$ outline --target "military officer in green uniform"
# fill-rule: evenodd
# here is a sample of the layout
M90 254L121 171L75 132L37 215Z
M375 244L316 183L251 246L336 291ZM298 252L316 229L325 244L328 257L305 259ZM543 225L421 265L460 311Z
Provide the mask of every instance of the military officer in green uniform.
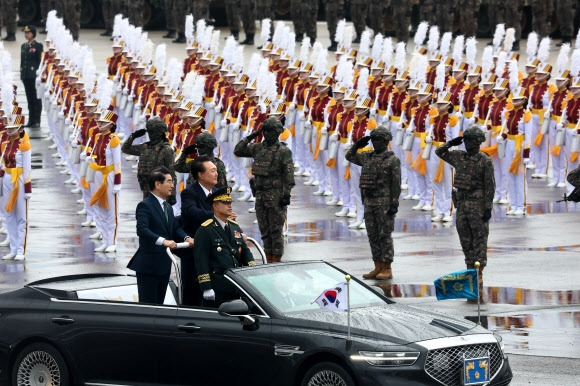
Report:
M436 149L436 155L455 168L454 183L454 189L452 193L453 201L457 209L456 224L458 234L465 257L465 262L468 269L475 268L475 262L480 262L479 277L480 296L482 301L482 272L487 263L487 243L489 231L489 222L492 212L495 184L493 164L490 157L486 154L480 151L480 146L485 140L485 135L477 125L472 125L463 133L463 137L455 138ZM467 151L457 150L450 150L451 147L458 146L463 142Z
M197 231L195 236L194 247L195 264L198 275L198 280L203 293L204 305L217 307L224 302L234 299L236 295L234 288L223 275L227 269L245 266L251 266L255 264L252 254L243 238L242 230L236 222L230 219L232 215L232 203L231 188L227 187L218 190L206 199L211 203L214 217L205 221Z
M40 65L43 49L43 45L35 40L36 34L36 27L32 25L26 25L24 29L26 41L21 47L21 63L20 67L21 75L21 79L24 85L29 111L29 119L27 127L38 128L40 124L42 105L40 99L37 98L36 86L35 82L36 78L36 72Z
M188 161L189 156L197 152L197 156L206 155L210 158L211 162L216 165L218 173L218 184L214 187L219 188L227 187L227 179L226 166L219 158L214 155L214 150L218 145L217 141L211 133L207 131L203 131L196 138L193 145L191 145L185 148L176 162L174 166L176 171L180 173L190 173L189 177L186 185L189 186L194 180L194 173L191 173L191 166L194 161Z
M371 136L366 136L358 140L345 154L345 158L354 164L361 166L360 186L364 209L366 227L375 268L362 278L384 280L393 278L391 265L394 258L394 248L392 236L401 190L401 174L400 161L393 152L388 150L388 145L392 138L390 131L382 125L371 131ZM371 140L375 150L361 153L357 150L364 148Z
M255 131L243 139L235 146L234 153L237 157L251 157L255 160L252 165L253 180L250 184L256 198L256 215L268 263L281 261L284 249L283 229L286 218L287 207L290 203L291 191L295 184L294 177L294 168L291 150L283 143L278 140L284 129L281 122L274 118L269 118L262 124L262 130ZM263 131L264 137L264 142L258 143L249 143Z

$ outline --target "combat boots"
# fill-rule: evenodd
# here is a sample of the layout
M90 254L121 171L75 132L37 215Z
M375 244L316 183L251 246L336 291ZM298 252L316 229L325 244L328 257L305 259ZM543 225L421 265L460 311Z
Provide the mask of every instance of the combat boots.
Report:
M174 38L176 33L176 31L174 30L168 30L167 34L162 37L165 38Z
M6 37L2 40L7 41L16 41L15 33L8 33Z
M186 43L186 41L185 34L180 32L179 31L177 38L172 41L174 43Z
M273 262L273 257L272 257L273 255L269 253L266 253L266 260L268 264L274 263Z
M381 265L381 271L376 275L376 279L379 280L385 280L392 279L393 275L392 274L391 263L389 262L382 262Z
M273 261L271 262L276 263L281 262L282 256L282 255L273 254L272 255L271 254L272 258Z
M381 270L381 264L383 264L379 261L374 261L374 265L375 267L373 270L366 274L363 274L363 279L374 279L376 276Z
M254 45L254 34L247 34L246 37L246 39L239 44L248 45Z
M238 41L239 39L239 31L231 31L231 35L234 37L235 41Z

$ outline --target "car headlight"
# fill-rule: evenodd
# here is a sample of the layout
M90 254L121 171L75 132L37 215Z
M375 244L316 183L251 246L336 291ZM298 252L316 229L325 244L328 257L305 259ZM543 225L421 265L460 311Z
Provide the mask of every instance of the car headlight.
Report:
M364 360L371 365L376 366L408 366L413 365L420 356L420 352L381 352L359 351L359 355L351 355L351 360L358 361Z
M503 341L503 339L501 335L495 332L493 334L497 341L499 345L502 352L504 352L505 345Z

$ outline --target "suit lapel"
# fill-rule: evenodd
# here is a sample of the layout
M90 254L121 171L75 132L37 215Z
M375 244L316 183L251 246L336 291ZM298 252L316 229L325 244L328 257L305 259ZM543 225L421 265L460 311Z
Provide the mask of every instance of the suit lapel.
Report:
M159 203L159 202L155 196L151 193L148 197L147 200L149 200L149 205L153 206L154 210L157 210L159 217L160 215L160 220L165 226L168 231L170 230L169 225L169 221L165 221L165 215L164 211ZM171 213L167 216L171 218Z

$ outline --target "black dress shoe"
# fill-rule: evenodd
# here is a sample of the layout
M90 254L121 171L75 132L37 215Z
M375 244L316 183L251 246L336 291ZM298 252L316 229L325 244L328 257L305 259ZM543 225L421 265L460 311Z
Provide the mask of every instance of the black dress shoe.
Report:
M47 34L47 33L46 29L42 29L44 30L40 31L40 34Z
M352 43L355 44L360 44L361 38L360 40L360 35L355 38L357 39L354 39Z
M239 31L231 31L231 35L234 37L235 41L239 41ZM226 38L227 40L227 37Z
M179 33L177 38L172 41L174 43L186 43L186 39L184 34L183 33Z
M303 40L303 34L301 33L297 33L299 34L296 34L295 38L295 42L302 42Z
M2 40L7 41L16 41L16 38L14 33L8 33L6 37Z
M254 34L247 34L246 37L246 39L239 44L248 45L254 45Z
M108 37L112 36L112 30L107 29L107 30L100 34L100 36L110 36Z
M168 30L167 34L162 37L165 38L174 38L176 33L176 31L174 30Z
M337 48L337 44L338 43L334 42L328 47L328 51L333 51L333 52L337 50L338 46Z
M40 124L39 123L35 123L33 124L32 124L28 127L33 128L40 128Z

